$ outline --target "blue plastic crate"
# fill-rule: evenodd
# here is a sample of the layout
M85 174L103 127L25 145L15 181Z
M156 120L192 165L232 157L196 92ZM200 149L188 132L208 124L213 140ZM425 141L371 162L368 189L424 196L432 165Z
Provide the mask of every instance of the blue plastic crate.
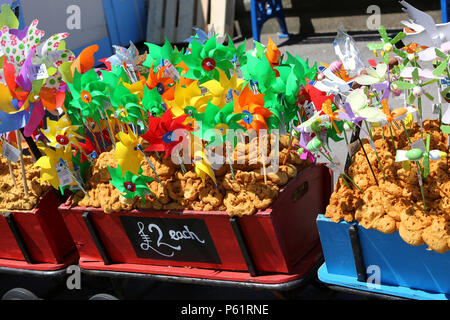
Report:
M445 23L449 22L450 18L450 0L441 0L441 6L442 18L442 22Z
M337 285L392 295L396 295L410 298L437 299L450 299L450 252L442 254L427 249L427 245L413 246L406 243L399 235L398 231L390 234L385 234L373 229L365 229L357 223L348 223L344 221L336 223L320 214L317 219L317 223L325 259L325 264L319 272L319 279L324 282ZM357 280L357 273L349 233L349 228L352 224L356 226L358 233L362 259L366 268L373 266L378 266L380 273L380 289L375 289L366 283Z

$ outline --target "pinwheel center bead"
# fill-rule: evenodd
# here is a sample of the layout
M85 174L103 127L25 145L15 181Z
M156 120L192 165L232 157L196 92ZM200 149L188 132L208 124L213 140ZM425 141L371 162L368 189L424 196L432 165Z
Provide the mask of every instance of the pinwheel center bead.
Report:
M168 143L170 143L174 141L173 138L173 132L171 131L172 132L168 132L164 134L162 138L163 142Z
M396 92L400 89L398 89L398 85L394 83L392 83L390 87L392 91Z
M386 43L383 48L383 51L388 52L388 53L392 51L393 47L391 43Z
M421 149L415 148L406 152L405 157L412 161L416 161L420 160L423 156L423 152Z
M205 58L202 62L202 66L205 71L211 71L216 67L216 63L214 59L207 57L209 58Z
M320 81L324 79L325 77L323 73L321 72L319 72L317 76L317 80Z
M128 182L124 182L124 186L127 191L134 192L136 189L136 187L134 183L127 181Z
M244 114L243 121L248 124L250 124L253 120L253 115L248 111L244 110L243 113Z
M92 98L89 92L85 90L84 90L80 93L81 99L84 103L90 103L92 100Z
M63 145L67 145L69 143L69 139L64 135L57 135L56 139L59 144Z
M423 89L421 87L417 86L413 88L413 95L417 97L422 95L423 93Z
M122 106L120 106L119 109L119 115L125 118L128 117L128 111Z
M226 134L227 130L229 129L228 125L227 125L223 123L219 124L215 127L215 130L217 134L222 136Z
M158 93L161 95L164 93L165 89L163 84L162 83L158 83L156 86Z

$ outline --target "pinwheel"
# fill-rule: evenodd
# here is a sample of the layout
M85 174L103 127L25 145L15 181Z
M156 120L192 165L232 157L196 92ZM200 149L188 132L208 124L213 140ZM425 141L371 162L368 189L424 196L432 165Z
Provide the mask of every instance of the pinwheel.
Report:
M294 135L298 137L299 141L296 146L298 147L297 151L299 154L301 159L304 160L308 159L311 163L315 163L315 158L312 152L308 151L306 147L309 142L312 138L311 134L305 131L305 129L300 127L294 127Z
M247 63L243 66L241 68L244 78L249 80L250 79L257 82L258 91L262 93L266 93L268 91L272 91L272 86L276 79L276 73L269 62L264 55L261 59L252 56L251 54L247 53Z
M79 55L70 66L70 71L71 69L72 76L74 76L76 71L81 74L83 74L90 70L94 70L93 69L95 62L94 54L99 50L99 46L96 44L84 48Z
M163 102L162 98L157 89L158 88L155 88L151 90L146 87L144 89L144 94L141 102L142 104L143 109L149 113L152 117L161 117L165 110L163 106Z
M366 70L367 71L367 75L361 75L355 78L354 81L361 85L369 86L374 84L381 83L387 80L387 72L388 66L385 62L377 64L376 69L375 69L369 66Z
M281 52L272 40L270 36L268 38L268 42L266 48L266 52L265 54L267 59L272 67L273 68L279 65L279 61L281 57Z
M140 166L143 159L143 155L138 149L139 139L128 126L128 133L121 132L117 133L116 137L118 141L116 145L114 156L114 160L118 163L124 175L127 170L134 174L138 175Z
M175 84L172 78L165 76L165 70L168 66L161 66L161 68L155 73L152 71L149 72L148 77L146 82L146 86L151 90L156 88L158 92L164 100L174 100L174 89L173 87ZM153 70L153 66L149 70Z
M16 100L18 108L16 112L21 111L28 108L30 93L32 89L32 80L27 68L31 63L31 57L34 52L34 48L30 53L27 59L22 64L26 67L21 68L19 73L16 77L16 73L14 65L6 61L8 60L4 56L3 63L3 70L6 84L9 91L8 96L12 96L12 98Z
M244 127L236 123L243 118L244 114L233 113L234 108L233 103L229 103L221 109L210 101L207 106L204 112L200 113L193 107L187 107L186 113L194 118L197 122L201 123L201 129L193 132L194 135L209 143L205 146L221 146L230 138L227 134L228 130L232 130L235 132L240 129L243 131ZM233 134L233 141L229 141L234 148L238 140Z
M203 184L205 184L206 177L209 176L217 188L217 181L213 170L206 154L205 148L200 140L193 138L191 141L191 150L195 172L200 179L201 179Z
M122 196L128 199L135 199L137 196L141 198L143 203L145 204L145 196L151 193L147 184L155 180L150 177L141 175L143 170L140 166L138 172L139 173L135 174L127 170L124 172L120 165L116 168L112 168L108 165L107 167L111 177L110 183L121 192Z
M194 39L202 44L209 39L215 35L215 32L213 26L207 33L201 29L199 28L193 27L192 29L196 32L195 35L191 36L188 38L184 40L184 42L191 43Z
M72 153L71 148L64 147L62 148L58 148L54 150L50 148L45 147L41 148L41 150L45 155L39 158L33 166L34 167L41 167L40 178L41 185L47 182L56 189L65 185L70 185L75 184L72 179L69 183L65 183L65 181L61 181L59 177L63 178L58 171L62 169L60 164L60 160L64 161L67 167L67 169L73 172Z
M193 107L199 112L203 112L210 98L209 96L202 96L198 81L195 81L190 84L186 86L184 86L179 83L175 86L174 91L174 99L171 101L166 101L167 105L175 116L185 115L185 108L189 106Z
M238 121L239 124L243 126L248 130L252 129L258 132L262 129L269 129L266 123L267 119L271 117L273 113L264 107L264 101L263 94L255 94L252 92L247 84L244 88L239 96L235 99L234 104L234 112L245 114L242 120Z
M155 67L159 64L161 60L167 59L170 63L176 67L182 61L182 57L184 53L183 51L178 51L174 46L173 48L171 44L166 38L163 46L159 46L154 44L144 43L148 48L148 52L147 57L143 65L148 68Z
M412 83L410 82L399 80L392 83L402 90L411 89L411 92L407 99L408 104L413 104L417 97L417 103L419 110L420 120L420 124L422 121L422 103L421 96L424 95L431 101L434 100L433 96L426 92L423 88L427 85L435 81L435 79L427 82L422 82L419 76L419 68L415 68L412 72Z
M33 20L31 24L25 29L21 30L15 29L9 29L8 25L1 26L1 36L0 41L4 56L9 63L13 64L16 73L14 74L17 76L21 67L31 51L36 49L45 33L44 31L37 29L38 20ZM13 21L10 25L17 25ZM0 81L5 80L0 76Z
M324 102L330 99L332 101L334 100L334 96L333 94L327 95L325 92L321 91L310 84L308 84L299 92L298 97L298 103L303 104L307 101L312 102L314 106L317 111L321 111L322 106Z
M102 81L94 69L90 69L83 74L80 74L76 69L74 74L73 83L67 83L73 98L70 103L71 106L81 111L83 123L87 118L91 118L98 124L102 116L99 111L99 108L103 107L103 102L108 99L107 85Z
M396 155L395 161L397 162L410 161L414 161L418 162L422 159L423 173L423 177L427 178L430 172L429 159L437 161L437 160L444 159L448 156L446 153L439 150L430 150L430 136L431 135L427 134L425 151L419 148L414 148L410 150L397 150Z
M329 121L332 125L335 130L336 130L337 134L340 134L340 131L336 122L340 120L338 116L339 112L337 111L333 111L332 104L331 100L326 100L322 106L322 112L326 114L328 117ZM341 126L343 125L342 123Z
M347 102L345 103L344 104L344 110L340 110L338 111L339 117L340 120L346 121L355 125L359 126L361 122L365 120L366 118L358 116L355 115L349 103Z
M132 94L121 82L114 90L110 96L110 101L115 110L116 114L122 122L127 123L131 123L136 125L138 120L142 120L143 118L142 109L139 104L139 100L137 96Z
M370 43L366 46L376 54L376 50L382 50L383 62L385 64L387 64L389 57L389 55L392 51L400 56L404 54L400 49L396 48L395 44L404 38L407 35L403 32L400 32L392 39L388 37L386 30L384 26L380 26L378 30L381 37L381 43Z
M448 73L448 69L450 64L450 54L446 54L436 48L435 50L437 57L439 57L441 59L433 72L433 75L437 76L445 74L447 71L447 76L450 76Z
M124 62L132 72L138 72L144 74L148 73L149 69L141 65L146 59L146 54L140 56L138 50L131 40L128 48L120 47L122 46L112 45L115 51L114 55L106 59L111 65L111 66L115 66L122 67Z
M236 73L229 79L223 71L219 69L219 80L214 79L206 82L200 85L202 87L208 89L208 93L205 94L210 100L213 104L221 108L231 100L233 99L233 93L239 92L241 91L244 80L238 79Z
M182 56L183 61L189 69L183 77L199 80L200 84L212 79L219 79L218 69L224 71L229 78L231 73L228 71L234 67L230 61L233 57L234 52L231 48L217 43L216 39L217 35L207 40L203 45L195 40L191 44L191 53Z
M144 151L164 151L165 155L164 158L168 158L172 151L172 149L182 141L183 136L179 136L173 131L187 130L183 132L187 132L192 130L191 128L183 124L187 116L186 114L175 118L173 114L169 108L162 116L161 118L155 117L149 117L149 124L148 131L141 137L150 143L149 147Z
M439 48L433 47L429 47L423 50L419 51L418 56L418 58L422 61L431 61L438 58L437 51L435 50L437 50L445 54L446 54L450 53L450 41L443 43Z
M346 100L349 103L354 114L359 117L364 117L367 122L373 123L377 123L387 119L385 115L379 108L373 106L369 106L369 101L367 97L362 89L358 89L351 91Z
M81 147L78 141L84 138L76 132L78 126L71 125L70 120L67 115L63 115L58 121L47 120L47 128L42 130L45 136L48 140L48 146L55 148L64 148L68 146L73 145L80 149Z

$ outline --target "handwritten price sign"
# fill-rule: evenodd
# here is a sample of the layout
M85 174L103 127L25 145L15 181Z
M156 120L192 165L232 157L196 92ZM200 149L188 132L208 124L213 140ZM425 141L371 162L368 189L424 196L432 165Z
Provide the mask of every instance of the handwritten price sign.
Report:
M200 219L182 219L138 217L128 216L121 216L120 219L131 243L136 253L139 258L169 260L220 264L221 262L207 227L204 221Z

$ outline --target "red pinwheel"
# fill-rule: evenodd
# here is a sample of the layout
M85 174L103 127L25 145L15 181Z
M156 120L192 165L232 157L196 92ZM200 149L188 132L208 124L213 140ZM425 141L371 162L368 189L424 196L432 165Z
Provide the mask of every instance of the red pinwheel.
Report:
M142 137L151 145L144 151L164 151L165 155L164 158L167 158L171 153L174 147L180 143L183 139L182 135L177 135L174 131L178 129L183 129L189 131L193 129L183 123L189 115L182 115L175 118L170 109L168 109L162 116L161 118L149 116L149 125L148 130Z
M316 108L317 111L320 111L322 109L322 105L328 100L334 101L334 94L328 95L325 92L321 91L310 84L307 84L303 90L299 93L299 102L303 104L306 101L312 102Z
M81 153L81 162L84 162L88 160L85 155L85 154L90 155L93 157L91 158L96 158L98 155L95 153L92 152L96 152L96 148L95 147L89 138L86 137L85 139L85 143L83 143L79 142L80 147L85 151Z

